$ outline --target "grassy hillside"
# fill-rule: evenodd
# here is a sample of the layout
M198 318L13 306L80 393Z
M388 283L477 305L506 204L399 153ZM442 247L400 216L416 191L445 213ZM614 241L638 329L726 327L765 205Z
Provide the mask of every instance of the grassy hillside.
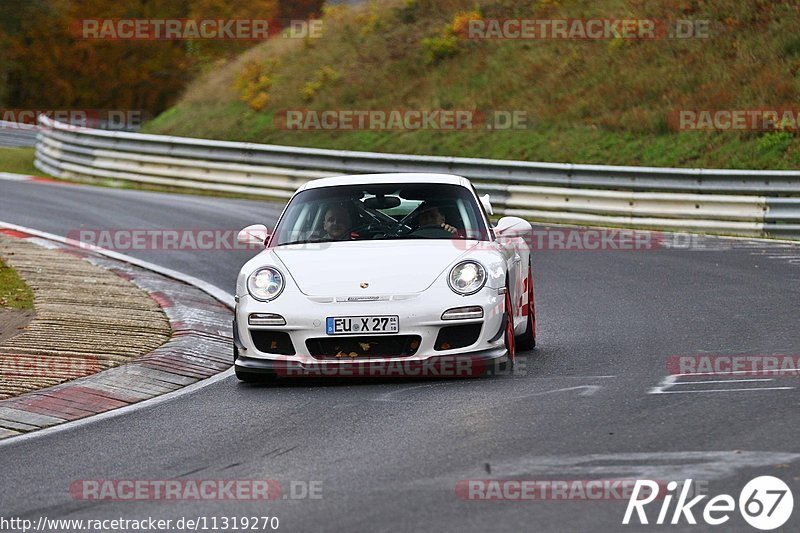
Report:
M22 148L0 147L0 172L5 172L30 175L41 175L44 174L33 166L35 152L34 148Z
M795 104L800 96L800 8L796 2L772 0L661 0L566 0L401 0L369 3L356 8L334 6L325 11L322 39L279 38L258 46L196 80L178 104L151 122L145 131L177 135L295 145L392 152L503 158L578 163L792 169L800 168L800 143L794 131L752 132L677 132L668 127L667 115L675 109L752 109ZM285 131L272 120L280 109L448 109L523 110L532 118L529 129L509 131ZM557 41L467 40L456 36L467 17L487 18L640 18L710 20L709 39Z

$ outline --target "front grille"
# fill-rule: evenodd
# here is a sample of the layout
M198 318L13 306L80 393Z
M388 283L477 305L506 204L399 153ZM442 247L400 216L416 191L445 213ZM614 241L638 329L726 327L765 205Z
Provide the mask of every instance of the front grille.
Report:
M369 359L389 357L405 357L414 355L420 346L421 337L417 335L381 335L377 336L333 337L312 338L306 341L306 345L309 351L310 355L318 359L338 359L347 356L360 359Z
M251 329L250 332L253 343L259 352L284 355L295 355L295 350L289 334L283 331L263 330L259 330Z
M440 330L433 348L438 351L461 348L474 344L479 338L482 326L482 322L481 323L467 324L442 327Z

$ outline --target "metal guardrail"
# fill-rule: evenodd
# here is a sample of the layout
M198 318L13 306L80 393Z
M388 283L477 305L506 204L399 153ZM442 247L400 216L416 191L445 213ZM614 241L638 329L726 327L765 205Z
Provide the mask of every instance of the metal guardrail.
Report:
M39 126L18 122L11 122L0 120L0 146L5 147L34 147L37 142L37 137L41 126ZM99 128L105 130L133 132L138 129L139 125L131 126L127 126L120 128L119 124L111 123L107 120L101 120L96 122Z
M298 186L309 179L346 173L417 172L450 173L471 178L480 192L490 192L497 213L524 217L538 222L689 231L752 236L767 236L800 239L800 171L750 171L583 165L429 156L419 156L305 148L200 139L79 128L59 123L42 116L35 165L53 176L71 179L113 179L287 199Z

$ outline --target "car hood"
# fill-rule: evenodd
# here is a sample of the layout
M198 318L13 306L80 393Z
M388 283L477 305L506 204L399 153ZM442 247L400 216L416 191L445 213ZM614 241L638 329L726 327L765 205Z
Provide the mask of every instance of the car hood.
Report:
M273 252L287 268L289 274L303 293L312 296L357 296L403 294L420 292L428 288L447 267L467 251L477 245L477 241L451 240L394 240L390 241L339 242L283 246L274 248ZM362 282L369 285L365 288L361 287Z

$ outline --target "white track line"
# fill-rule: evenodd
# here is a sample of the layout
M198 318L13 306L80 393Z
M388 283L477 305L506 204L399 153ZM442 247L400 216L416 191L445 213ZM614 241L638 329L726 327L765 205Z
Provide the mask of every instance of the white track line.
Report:
M189 394L227 378L233 375L235 371L231 368L223 372L172 392L99 414L0 440L0 447L24 443L30 440L73 429L79 427L122 415L170 401L178 397ZM219 301L232 310L234 307L234 296L213 285L192 276L123 254L92 246L90 247L73 240L56 235L9 223L0 222L0 228L10 229L49 240L79 247L107 257L131 264L160 274L196 287Z
M720 380L700 381L696 381L676 382L672 385L684 385L707 384L734 383L749 382L770 382L775 380L770 378L766 378L764 379L742 379Z
M707 376L730 375L747 374L755 376L767 375L773 375L777 373L789 372L800 373L800 369L788 368L783 369L769 369L753 370L731 371L703 372L673 374L674 377L697 376Z
M760 391L787 390L795 390L795 387L763 387L759 388L742 388L720 389L689 390L677 391L662 391L655 393L650 394L688 394L703 393L726 392Z
M29 175L10 173L4 172L0 172L0 179L12 181L30 181L32 177Z

